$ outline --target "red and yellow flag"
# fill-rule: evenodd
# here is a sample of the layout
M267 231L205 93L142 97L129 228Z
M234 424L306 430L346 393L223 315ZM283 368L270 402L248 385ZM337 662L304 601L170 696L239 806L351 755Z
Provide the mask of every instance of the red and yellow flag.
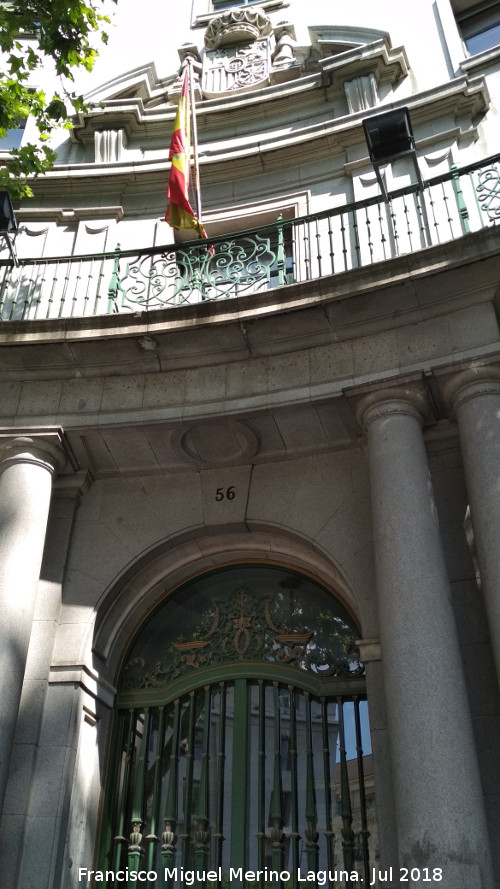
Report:
M169 157L171 168L168 182L167 195L168 203L166 215L166 220L173 228L185 230L194 229L200 237L207 237L205 230L195 215L189 200L191 133L191 116L189 86L189 69L186 68L170 146Z

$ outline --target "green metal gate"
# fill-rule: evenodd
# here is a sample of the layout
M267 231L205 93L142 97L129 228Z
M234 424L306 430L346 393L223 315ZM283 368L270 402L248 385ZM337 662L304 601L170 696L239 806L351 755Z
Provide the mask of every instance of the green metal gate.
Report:
M159 889L184 886L298 885L298 874L327 874L327 885L347 887L353 869L369 882L369 830L365 788L366 748L369 744L363 668L352 651L339 657L313 643L314 631L303 625L297 629L282 619L278 627L268 597L259 597L241 584L197 613L196 630L169 645L166 657L147 670L144 658L130 658L118 701L107 793L106 828L103 834L101 868L116 873L128 870L128 884ZM136 871L142 874L142 881L129 878Z

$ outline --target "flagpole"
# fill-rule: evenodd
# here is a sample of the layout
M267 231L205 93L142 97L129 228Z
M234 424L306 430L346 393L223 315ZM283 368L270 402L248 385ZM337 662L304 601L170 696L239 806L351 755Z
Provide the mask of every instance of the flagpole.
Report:
M196 111L194 90L192 60L188 55L187 59L189 83L193 140L192 138L193 150L193 173L195 189L196 211L198 221L202 227L202 218L201 197L199 177L198 144L196 118Z

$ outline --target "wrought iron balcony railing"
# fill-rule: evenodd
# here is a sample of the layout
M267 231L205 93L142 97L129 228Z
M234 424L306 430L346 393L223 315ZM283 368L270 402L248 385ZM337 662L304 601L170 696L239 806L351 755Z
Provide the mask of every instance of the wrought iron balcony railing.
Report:
M16 268L6 259L0 272L0 321L92 316L118 312L151 311L162 308L251 295L272 288L337 274L454 240L474 231L500 223L500 154L480 163L459 169L452 166L450 172L426 181L423 190L414 185L390 193L386 203L381 196L291 220L279 220L273 225L184 244L144 249L138 252L116 250L112 253L50 258L22 259Z

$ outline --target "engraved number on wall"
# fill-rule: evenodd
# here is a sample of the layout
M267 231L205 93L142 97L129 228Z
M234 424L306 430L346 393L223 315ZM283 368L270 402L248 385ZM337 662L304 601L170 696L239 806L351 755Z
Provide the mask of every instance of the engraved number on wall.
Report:
M236 493L234 486L230 486L226 488L219 487L216 492L215 496L215 500L220 502L224 500L228 500L230 501L235 499Z

